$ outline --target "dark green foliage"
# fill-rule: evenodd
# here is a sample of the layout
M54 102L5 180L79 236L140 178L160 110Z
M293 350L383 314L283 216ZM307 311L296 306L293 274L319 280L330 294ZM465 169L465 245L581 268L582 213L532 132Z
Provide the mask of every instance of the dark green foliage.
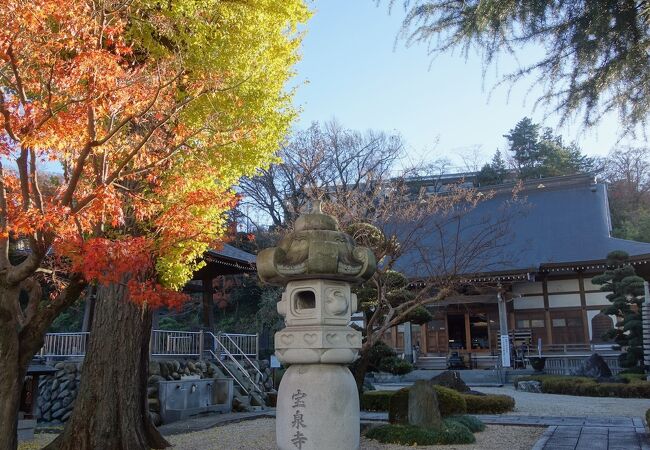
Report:
M649 424L650 426L650 409L648 409L645 414L646 425L647 424Z
M449 419L460 423L465 426L474 433L484 431L486 427L484 423L476 417L467 415L462 415L458 416L453 416L449 418Z
M484 165L477 176L477 180L480 186L496 185L505 182L507 175L507 168L505 162L502 157L500 150L497 149L491 162Z
M601 397L640 398L650 398L650 382L646 381L627 378L622 379L628 383L600 383L593 379L584 377L536 375L532 376L522 377L516 381L528 381L533 380L541 382L541 388L544 393L580 396Z
M601 286L601 291L610 292L606 297L612 304L601 311L605 314L617 316L622 319L607 333L606 337L613 340L625 350L621 355L620 362L623 367L637 367L643 359L642 338L642 329L640 309L644 299L644 280L636 275L633 267L629 262L629 256L623 251L614 251L607 255L608 268L604 274L594 277L592 282Z
M563 121L576 114L582 114L584 126L590 126L598 122L605 113L616 111L620 116L623 132L632 133L637 127L644 128L650 109L650 31L645 13L647 3L635 0L585 0L563 1L535 0L529 1L477 0L454 1L442 0L405 0L404 4L408 11L401 30L408 44L419 43L427 44L430 55L456 50L465 55L476 50L481 52L486 66L496 62L501 54L521 54L528 63L504 77L503 82L525 81L541 86L543 90L537 101L560 113ZM529 57L541 49L540 56L531 61Z
M437 385L433 385L434 390L436 391L440 412L443 417L458 415L463 414L467 412L467 405L463 395L452 389Z
M389 411L389 406L390 398L394 395L395 391L366 391L360 396L361 408L362 410L371 411Z
M408 424L408 410L409 388L404 388L395 392L389 399L389 422L392 424Z
M381 359L378 366L379 370L383 372L387 372L396 375L403 375L408 373L413 370L413 366L408 362L396 356L392 356Z
M370 360L368 368L368 371L373 372L379 371L386 372L396 375L402 375L410 372L413 370L413 366L406 361L399 358L394 350L382 341L378 341L371 347L369 355Z
M461 394L466 404L466 412L469 414L502 414L514 410L515 404L514 398L506 395L483 395Z
M409 322L420 325L427 323L433 319L432 315L426 308L422 306L418 306L412 311L407 314L405 318L405 322Z
M443 423L443 428L439 430L435 429L430 429L406 425L385 425L373 428L366 433L366 437L376 440L382 443L391 443L411 446L420 445L453 444L467 444L474 443L475 439L471 431L464 425L456 421L447 419Z
M77 332L81 331L83 322L84 313L83 306L73 305L58 316L49 327L48 332L54 333Z
M531 179L575 174L588 171L593 165L593 159L583 156L575 144L567 146L562 142L561 136L555 136L549 128L540 131L541 125L533 123L530 118L521 119L505 136L509 143L509 149L518 172L518 179Z

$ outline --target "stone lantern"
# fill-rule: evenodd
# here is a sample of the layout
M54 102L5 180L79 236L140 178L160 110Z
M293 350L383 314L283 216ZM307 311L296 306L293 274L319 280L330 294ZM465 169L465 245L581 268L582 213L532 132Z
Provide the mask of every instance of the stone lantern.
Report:
M286 235L276 247L262 250L257 257L258 274L263 282L287 286L277 307L278 311L285 319L286 327L275 334L276 357L289 367L281 380L278 396L276 414L276 432L278 448L284 450L349 450L359 449L359 400L355 380L346 366L355 360L361 345L361 333L349 327L351 315L357 308L357 299L350 286L363 282L372 276L376 267L375 257L369 249L356 246L352 238L339 230L336 219L322 213L319 202L315 202L312 212L300 216L296 221L294 231Z

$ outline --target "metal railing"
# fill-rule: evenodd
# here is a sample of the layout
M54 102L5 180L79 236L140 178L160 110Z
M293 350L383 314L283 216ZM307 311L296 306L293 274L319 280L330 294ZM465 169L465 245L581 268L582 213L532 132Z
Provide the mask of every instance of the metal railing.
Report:
M559 355L551 356L545 355L546 360L544 370L545 373L553 375L571 375L573 371L581 368L588 357L587 355L582 356L568 355ZM622 369L619 365L618 355L601 355L614 375L617 375Z
M170 331L164 330L152 330L150 341L150 352L151 356L202 356L203 338L203 332Z
M258 334L241 334L219 333L213 336L221 343L221 346L234 356L242 358L253 358L258 359Z
M85 355L88 341L89 333L87 332L82 332L78 333L48 333L45 337L44 344L40 351L40 356L45 357L82 357Z
M257 334L234 334L222 333L216 334L200 331L182 331L152 330L150 341L150 355L156 357L195 357L202 358L205 350L211 348L216 351L217 347L214 342L206 342L210 338L214 341L219 341L219 352L215 352L215 358L220 353L230 353L237 360L248 359L258 359L259 339ZM77 332L75 333L50 333L46 334L43 347L40 352L40 356L53 358L70 357L85 357L90 332Z
M568 354L578 354L582 353L589 354L597 352L602 354L607 353L611 354L616 353L620 353L619 351L614 349L612 344L548 344L542 346L542 353L543 355L551 353ZM536 350L531 348L529 351L530 356L534 356Z

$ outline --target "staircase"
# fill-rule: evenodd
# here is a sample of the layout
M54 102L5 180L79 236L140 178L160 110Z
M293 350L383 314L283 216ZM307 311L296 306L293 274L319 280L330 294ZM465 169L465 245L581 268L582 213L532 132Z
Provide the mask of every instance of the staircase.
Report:
M428 356L419 356L416 361L415 365L418 369L433 370L444 370L447 368L447 364L446 357Z
M213 360L223 371L225 375L233 378L235 393L233 400L233 409L259 408L264 409L267 399L267 390L265 384L265 375L260 369L259 362L250 358L248 353L243 350L240 345L232 335L221 333L216 334L209 332L205 333L206 340L211 341L212 347L204 346L204 352L208 359Z

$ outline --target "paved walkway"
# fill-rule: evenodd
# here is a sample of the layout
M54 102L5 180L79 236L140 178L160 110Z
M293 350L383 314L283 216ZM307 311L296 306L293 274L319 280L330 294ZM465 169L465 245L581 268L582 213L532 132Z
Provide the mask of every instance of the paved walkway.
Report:
M621 417L573 417L490 415L476 415L486 424L533 426L545 426L549 427L532 449L534 450L650 450L650 443L641 418Z

